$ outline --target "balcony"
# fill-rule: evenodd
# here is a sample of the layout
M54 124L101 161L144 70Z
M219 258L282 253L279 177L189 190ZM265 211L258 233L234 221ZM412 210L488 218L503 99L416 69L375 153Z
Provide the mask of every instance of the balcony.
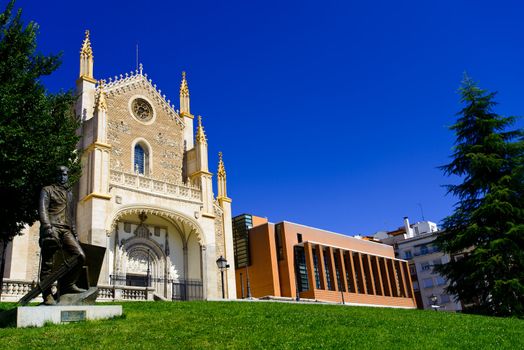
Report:
M198 202L202 202L201 191L198 187L190 186L183 184L178 184L157 180L143 175L114 170L111 170L110 175L110 182L112 186L126 189L160 195L174 199L180 199Z
M439 247L432 246L434 247L429 247L421 249L413 254L415 256L421 256L430 254L441 251L437 248Z

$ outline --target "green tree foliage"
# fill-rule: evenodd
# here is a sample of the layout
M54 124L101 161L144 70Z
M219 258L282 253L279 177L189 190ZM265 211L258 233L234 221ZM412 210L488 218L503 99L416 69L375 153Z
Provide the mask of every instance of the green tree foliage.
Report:
M524 135L523 129L509 130L515 122L515 117L503 117L493 112L495 95L479 88L471 79L466 76L460 89L461 101L465 106L458 114L458 121L449 128L456 133L456 141L451 163L441 167L447 176L454 175L460 177L462 183L448 186L448 191L459 199L453 214L444 219L443 224L444 233L437 241L442 249L453 256L459 254L464 256L440 267L439 272L448 278L450 282L448 292L454 294L467 305L466 311L503 316L513 315L524 316Z
M11 0L0 17L0 206L0 250L4 251L7 242L20 232L24 225L31 224L38 219L37 209L39 194L42 187L52 182L58 164L69 165L73 172L79 173L79 166L74 153L78 139L76 132L78 124L72 109L74 98L71 93L49 94L40 81L41 77L51 74L60 65L60 57L56 55L45 56L36 52L36 40L38 28L34 21L24 25L21 16L22 10L14 11L15 0ZM0 271L0 278L3 273L3 267Z

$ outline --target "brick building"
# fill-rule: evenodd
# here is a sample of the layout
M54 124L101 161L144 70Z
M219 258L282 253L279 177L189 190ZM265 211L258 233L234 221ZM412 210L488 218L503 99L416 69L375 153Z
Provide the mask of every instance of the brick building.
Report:
M343 302L347 304L415 308L416 305L407 261L395 258L393 247L386 245L284 221L276 224L270 223L266 219L247 214L233 217L233 238L235 250L235 261L237 297L241 298L249 295L253 297L284 297L297 298L297 290L300 298L334 302Z

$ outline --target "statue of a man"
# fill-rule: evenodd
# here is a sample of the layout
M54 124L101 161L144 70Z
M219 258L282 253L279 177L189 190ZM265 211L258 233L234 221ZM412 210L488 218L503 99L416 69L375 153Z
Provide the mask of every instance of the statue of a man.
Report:
M60 295L85 292L75 284L78 278L85 260L85 255L78 241L75 224L74 203L73 196L68 184L68 168L60 165L57 169L57 183L43 188L40 195L39 208L40 224L40 241L42 261L41 267L40 280L43 280L52 273L54 254L58 251L62 251L65 260L65 254L71 257L78 256L77 265L64 276L58 280L58 289ZM55 304L55 299L52 294L50 287L42 292L44 304L49 305Z

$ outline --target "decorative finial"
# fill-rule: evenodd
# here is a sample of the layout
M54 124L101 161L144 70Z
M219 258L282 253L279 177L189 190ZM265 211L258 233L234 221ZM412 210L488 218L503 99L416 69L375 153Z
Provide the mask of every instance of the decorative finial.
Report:
M141 62L139 65L139 72L142 76L143 72L143 66Z
M189 97L189 91L187 82L186 77L186 73L184 70L182 73L182 79L180 89L180 97Z
M93 58L93 53L90 40L90 32L91 31L87 30L85 32L85 37L83 42L82 47L80 52L83 57L88 58Z
M79 77L84 78L93 79L93 51L91 45L90 38L90 34L89 30L85 30L85 36L80 52L80 68Z
M225 167L223 161L223 156L222 152L220 152L218 153L219 157L219 161L217 174L219 178L225 178L226 176L226 172Z
M198 123L196 137L196 141L199 143L203 144L207 144L207 141L202 123L202 117L200 116L198 116Z

